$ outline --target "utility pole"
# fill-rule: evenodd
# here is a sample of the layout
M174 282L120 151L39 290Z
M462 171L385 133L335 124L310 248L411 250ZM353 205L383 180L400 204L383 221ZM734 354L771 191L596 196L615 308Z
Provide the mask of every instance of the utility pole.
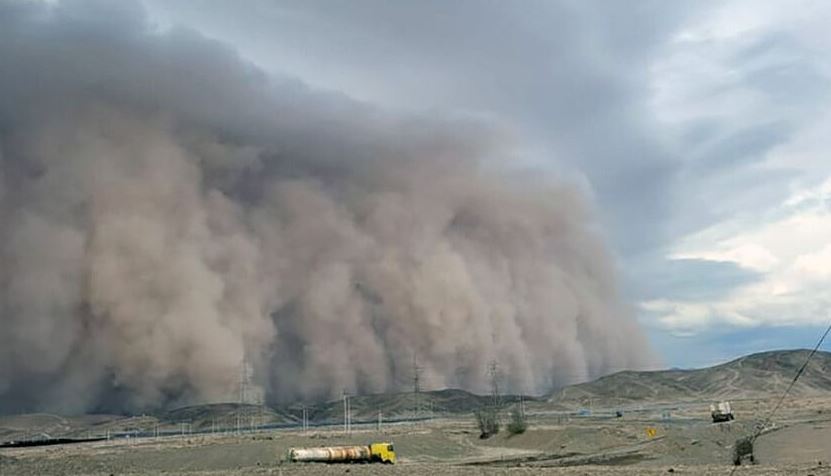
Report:
M243 355L240 368L239 389L239 406L236 413L236 420L237 434L241 434L242 430L243 407L246 401L246 389L248 377L247 359L245 355Z
M499 381L500 375L499 365L497 361L493 360L489 363L488 370L488 374L490 379L492 406L497 409L500 405Z
M522 393L520 393L519 398L519 407L520 415L524 420L525 416L525 410L524 397Z
M349 435L350 429L350 418L349 411L350 413L349 402L349 396L345 389L343 391L343 397L344 419L344 433Z
M417 356L415 353L413 359L412 371L413 389L413 419L417 420L420 415L420 409L421 375L424 369L418 365Z
M259 415L257 423L257 430L261 430L264 425L264 396L261 394L258 398L258 404L259 408L258 411Z
M240 405L244 404L246 400L247 368L247 360L244 356L241 363L240 373L239 386L239 401Z
M307 421L307 410L305 404L302 407L302 427L304 435L307 431L308 426Z

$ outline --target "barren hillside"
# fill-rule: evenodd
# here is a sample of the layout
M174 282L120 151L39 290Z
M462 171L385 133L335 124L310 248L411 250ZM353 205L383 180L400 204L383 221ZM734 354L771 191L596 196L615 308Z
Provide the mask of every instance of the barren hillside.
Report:
M600 378L592 382L570 386L552 395L549 401L564 404L591 400L600 404L605 402L610 404L646 401L663 401L685 399L709 399L754 397L781 393L788 385L809 354L809 350L785 350L753 354L719 365L703 369L650 371L624 371ZM796 396L819 395L831 391L831 353L818 351L791 392Z

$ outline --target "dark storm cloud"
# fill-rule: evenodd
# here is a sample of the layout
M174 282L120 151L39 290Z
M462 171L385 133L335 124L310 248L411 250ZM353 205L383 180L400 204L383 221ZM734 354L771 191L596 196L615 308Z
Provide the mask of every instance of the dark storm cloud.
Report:
M361 1L344 3L250 1L244 9L221 1L161 2L146 0L156 18L193 25L229 40L271 70L290 70L313 82L403 107L465 110L490 115L511 124L541 147L539 162L585 175L618 252L635 261L667 250L679 237L707 226L748 205L767 206L783 199L791 171L766 172L757 168L773 148L788 141L799 127L814 120L828 89L814 52L804 48L787 25L722 41L678 42L678 34L719 8L719 3L642 1L621 3L552 1L504 2L401 2ZM676 89L691 88L680 109L714 103L714 111L671 126L660 121L652 104L657 63L679 53L717 63L711 77L681 63ZM758 96L760 111L736 109L740 117L719 115L718 104L746 91ZM711 211L701 199L711 188L721 195Z
M701 232L725 239L745 225L751 227L796 211L779 207L785 200L823 183L831 172L823 158L828 145L821 132L829 117L827 8L813 1L784 6L775 2L530 1L518 2L395 2L353 1L348 3L247 1L244 8L220 1L175 2L148 0L153 18L173 24L181 22L232 42L247 56L273 71L289 71L315 84L396 107L441 111L454 110L488 117L513 127L532 144L537 165L584 178L622 268L633 299L677 300L685 304L705 304L741 294L742 287L777 278L773 275L758 276L733 264L666 259ZM739 333L712 346L707 325L719 331L735 322L718 315L701 316L700 358L687 350L685 358L696 359L736 352L730 340L743 338ZM673 320L665 320L658 339L670 339L665 332ZM657 342L665 350L677 341ZM785 315L779 307L766 313ZM707 249L706 237L695 243ZM691 332L688 320L680 330Z
M586 175L621 253L638 253L666 242L666 224L675 198L673 192L679 157L662 142L648 107L650 61L689 12L689 6L680 2L640 2L612 3L531 1L518 4L507 2L396 2L368 1L341 3L319 2L250 2L245 10L217 1L148 3L173 20L188 22L232 39L244 50L256 56L259 62L277 70L287 68L324 85L368 95L396 105L420 108L457 109L493 114L510 122L547 151L542 161Z

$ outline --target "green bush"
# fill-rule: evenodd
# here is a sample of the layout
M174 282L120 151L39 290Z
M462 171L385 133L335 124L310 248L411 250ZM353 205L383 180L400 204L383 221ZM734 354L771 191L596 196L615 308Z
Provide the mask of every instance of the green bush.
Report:
M511 422L507 425L507 429L512 435L520 434L524 433L527 429L527 421L525 417L522 413L518 408L514 408L511 414Z

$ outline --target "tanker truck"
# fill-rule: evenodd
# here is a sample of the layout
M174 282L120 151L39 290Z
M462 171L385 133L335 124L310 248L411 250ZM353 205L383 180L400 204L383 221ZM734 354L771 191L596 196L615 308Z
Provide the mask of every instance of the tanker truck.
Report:
M288 460L292 462L314 462L337 463L363 463L378 462L388 464L393 464L397 461L393 443L374 443L362 446L345 446L302 448L290 448L288 452Z

